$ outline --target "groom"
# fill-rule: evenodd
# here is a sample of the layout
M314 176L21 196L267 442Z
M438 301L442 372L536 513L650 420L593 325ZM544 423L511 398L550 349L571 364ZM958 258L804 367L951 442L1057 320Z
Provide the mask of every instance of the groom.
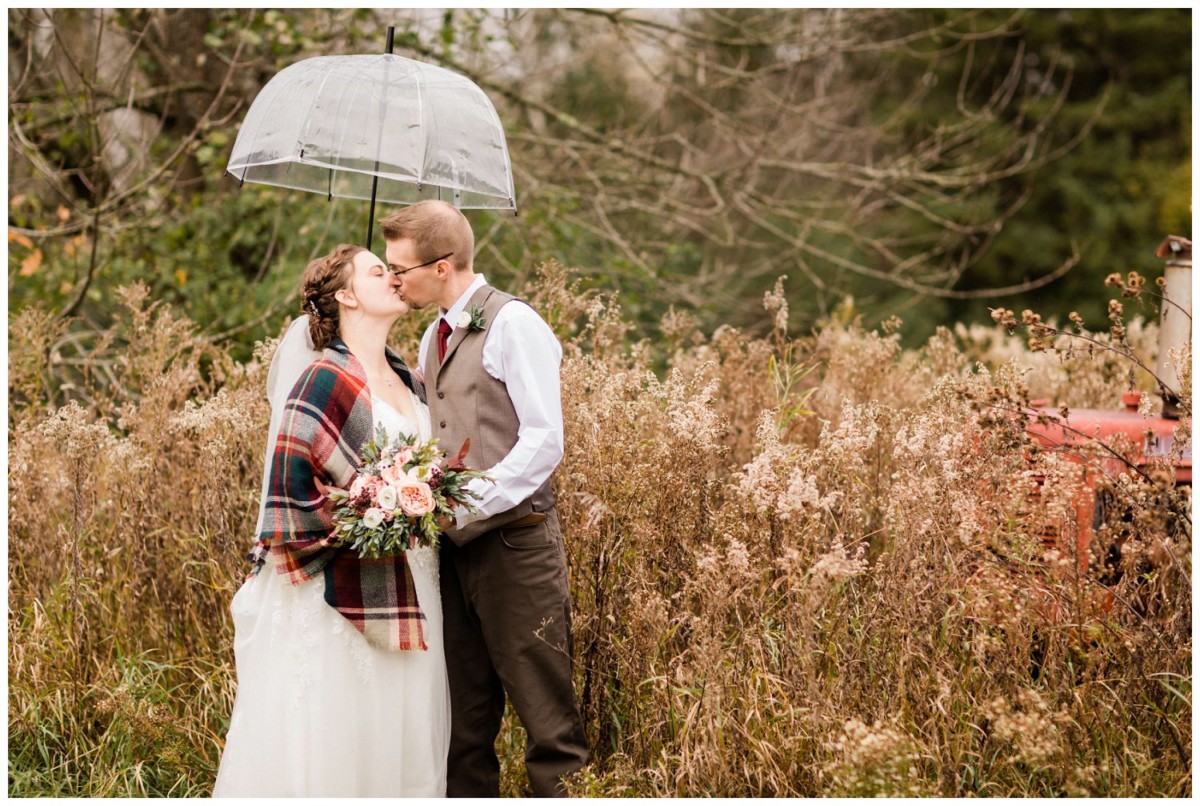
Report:
M467 466L489 471L495 484L477 479L471 486L483 496L474 515L460 511L442 543L441 583L446 659L451 696L451 730L447 790L449 796L499 796L499 764L494 748L507 694L528 734L526 765L535 796L563 796L561 778L588 763L588 750L572 682L569 593L563 544L549 478L564 454L559 372L562 350L551 329L528 304L490 286L473 271L474 236L468 221L455 207L442 201L421 201L382 219L388 265L397 276L399 293L414 310L436 304L441 314L423 336L419 358L427 389L433 435L451 452L470 437Z

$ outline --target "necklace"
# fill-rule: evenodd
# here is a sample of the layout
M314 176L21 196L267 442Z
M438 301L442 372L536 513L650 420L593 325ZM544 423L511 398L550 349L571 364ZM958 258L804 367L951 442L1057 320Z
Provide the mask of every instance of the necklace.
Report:
M380 380L385 385L389 387L393 386L396 379L395 373L389 365L386 369L380 371L373 368L368 371L368 376Z

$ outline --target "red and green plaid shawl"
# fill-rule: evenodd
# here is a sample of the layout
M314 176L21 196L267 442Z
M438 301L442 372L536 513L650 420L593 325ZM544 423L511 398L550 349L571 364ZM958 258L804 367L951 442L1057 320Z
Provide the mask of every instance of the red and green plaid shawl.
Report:
M335 338L330 347L304 371L289 395L273 453L262 529L248 559L256 565L252 573L259 573L270 552L280 572L293 584L300 584L324 572L325 600L378 647L392 650L425 649L421 610L405 555L369 560L360 559L354 551L341 546L333 533L332 516L324 495L327 487L347 488L361 462L362 450L374 433L371 397L363 367L340 339ZM407 386L423 401L424 389L398 356L387 350L388 361Z

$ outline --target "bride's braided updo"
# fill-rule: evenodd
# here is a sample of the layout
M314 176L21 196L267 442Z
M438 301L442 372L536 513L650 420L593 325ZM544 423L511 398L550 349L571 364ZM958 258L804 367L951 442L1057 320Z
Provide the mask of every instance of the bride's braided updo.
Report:
M339 307L334 295L339 290L347 287L353 272L353 260L359 252L365 251L364 247L348 244L341 244L331 253L310 262L304 272L301 288L301 302L302 312L308 314L310 334L315 348L323 351L339 333Z

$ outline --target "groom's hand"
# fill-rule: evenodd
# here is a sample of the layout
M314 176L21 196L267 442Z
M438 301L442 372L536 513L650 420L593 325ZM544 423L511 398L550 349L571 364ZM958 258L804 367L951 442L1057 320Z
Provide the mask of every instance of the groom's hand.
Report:
M442 532L446 532L455 525L454 519L448 515L443 515L438 520L438 527Z

